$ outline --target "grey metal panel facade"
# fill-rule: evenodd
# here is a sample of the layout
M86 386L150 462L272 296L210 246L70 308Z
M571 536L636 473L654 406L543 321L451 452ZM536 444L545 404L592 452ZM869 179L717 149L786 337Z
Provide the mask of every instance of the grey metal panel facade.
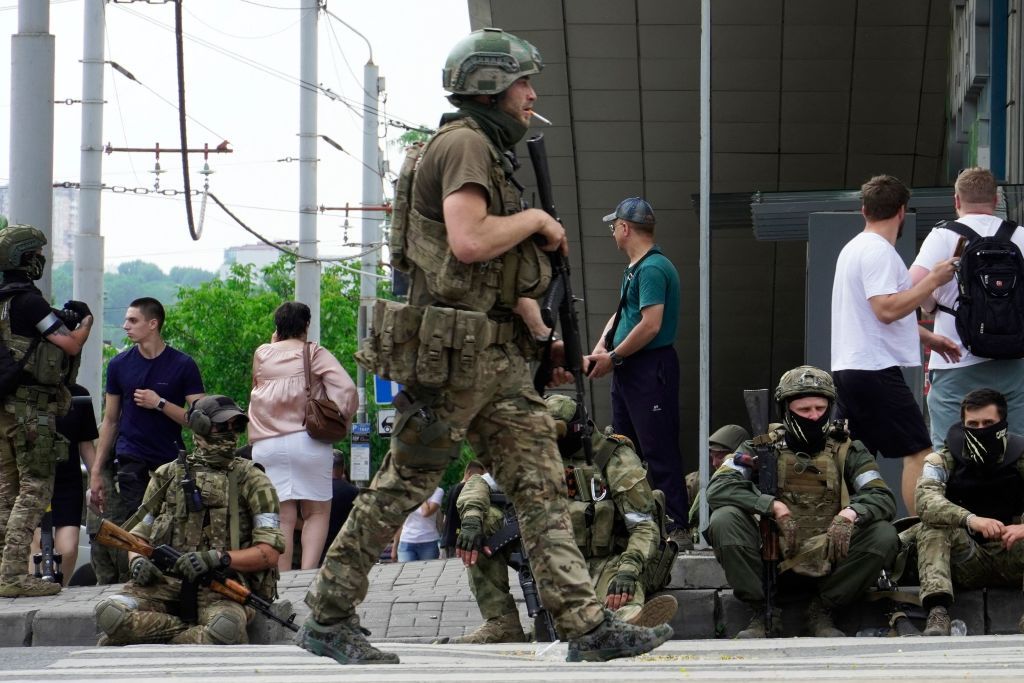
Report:
M915 186L941 186L949 181L942 175L949 8L942 0L714 0L712 22L712 193L856 189L870 174L893 173ZM698 190L699 0L468 0L474 29L491 24L538 43L549 69L533 79L540 95L536 110L548 116L550 101L567 102L569 118L549 116L557 125L542 129L549 143L555 184L575 187L575 205L559 204L572 244L585 266L573 274L586 301L584 319L591 344L617 305L618 277L625 263L599 219L626 196L645 195L658 213L657 239L681 273L684 311L676 347L681 361L682 446L688 469L696 466L698 359L697 282L697 217L690 199ZM746 423L740 389L774 385L782 371L803 362L806 244L757 242L750 228L717 228L712 232L711 427L728 422ZM599 380L593 391L598 422L608 421L608 384ZM528 162L520 173L525 183L533 182Z

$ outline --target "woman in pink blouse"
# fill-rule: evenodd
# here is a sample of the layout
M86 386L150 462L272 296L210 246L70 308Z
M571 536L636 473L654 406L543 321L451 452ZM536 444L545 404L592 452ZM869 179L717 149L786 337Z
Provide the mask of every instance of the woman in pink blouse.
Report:
M277 491L281 506L280 521L285 540L285 550L280 556L278 565L281 572L292 569L293 537L297 514L300 509L303 521L301 536L302 553L301 569L316 568L326 541L332 498L333 445L315 440L308 436L304 424L306 385L303 357L307 344L306 337L311 317L309 306L298 302L285 302L275 312L276 330L269 344L263 344L255 351L253 361L253 386L250 397L248 438L252 446L253 460L263 466ZM326 349L310 341L312 390L313 398L330 397L349 421L357 409L358 401L354 383L337 359Z

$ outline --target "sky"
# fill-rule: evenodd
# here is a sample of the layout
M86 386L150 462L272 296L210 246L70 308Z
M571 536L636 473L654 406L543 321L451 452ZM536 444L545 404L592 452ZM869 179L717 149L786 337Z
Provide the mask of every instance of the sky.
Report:
M210 156L209 189L255 231L273 240L297 240L299 232L298 200L300 0L186 0L183 5L185 80L189 147L216 146L226 139L234 153ZM470 30L466 0L329 0L328 11L366 36L386 86L382 117L435 128L441 113L451 109L440 86L441 69L450 47ZM107 66L104 73L105 101L103 141L116 147L179 148L173 4L106 3L106 57L135 75L135 83ZM112 271L121 262L140 259L158 264L165 272L175 265L217 270L223 261L224 248L258 242L211 201L207 204L199 242L189 236L183 198L103 191L101 229L105 242L105 268ZM369 56L366 42L333 17L319 13L319 84L344 98L318 97L318 132L340 143L345 153L321 141L318 147L318 206L360 205L362 193L362 73ZM55 100L81 99L84 0L55 0L50 3L50 32L56 40ZM54 119L54 181L80 181L81 106L56 104ZM10 36L17 32L17 0L0 0L0 36L4 36L0 79L0 186L8 183L10 139ZM150 152L104 154L102 180L108 186L153 189L155 157ZM350 255L358 249L346 246L345 217L340 211L318 216L319 254ZM183 189L180 155L167 153L160 155L160 189ZM389 143L405 131L394 126L380 127L381 145L394 173L401 165L400 149ZM190 156L190 178L193 189L203 189L202 155ZM360 242L359 213L352 213L346 241ZM192 204L197 223L202 209L197 197Z

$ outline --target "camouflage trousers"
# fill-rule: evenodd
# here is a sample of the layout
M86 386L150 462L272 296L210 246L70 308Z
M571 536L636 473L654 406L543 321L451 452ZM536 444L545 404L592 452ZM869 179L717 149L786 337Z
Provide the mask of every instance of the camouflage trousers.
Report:
M852 603L877 581L881 569L890 566L897 553L899 540L896 530L890 523L880 521L857 527L852 537L848 555L832 567L830 573L817 580L817 592L827 608L839 607ZM753 516L734 506L723 506L712 511L708 534L716 556L736 597L750 604L764 603L762 560L760 550L760 536L757 522Z
M121 593L107 598L127 608L124 618L115 630L100 641L102 645L155 644L165 643L180 644L244 644L248 642L246 626L254 617L255 611L203 587L198 590L196 624L186 623L177 616L179 599L180 581L164 578L154 585L142 587L128 582Z
M467 569L469 584L482 616L486 620L518 611L510 590L508 556L513 544L489 557L481 555L476 565ZM604 602L610 582L617 572L619 555L611 555L600 558L591 558L587 560L588 571L598 600ZM633 598L617 611L619 618L626 619L637 613L644 604L645 596L643 586L638 583ZM502 513L493 507L488 510L483 529L487 536L494 534L502 524Z
M13 415L0 409L0 543L3 549L0 565L0 582L11 582L26 574L33 534L52 498L56 463L54 440L47 429L40 429L36 423L39 417L34 411L20 421ZM50 424L54 424L55 416L44 414Z
M91 509L87 510L86 526L90 537L91 561L98 585L107 585L127 582L129 578L127 551L111 548L96 542L93 537L97 532L103 517L120 526L130 516L123 503L116 486L116 478L113 472L113 458L107 458L101 472L106 498L106 507L105 514L101 516Z
M533 389L527 362L514 344L494 345L478 352L470 389L434 391L429 407L436 419L447 425L448 438L457 444L467 437L517 510L523 541L529 555L541 600L554 617L559 631L572 638L588 631L603 621L602 608L594 593L586 565L576 545L567 506L567 493L556 443L554 423L543 402ZM408 514L426 500L439 483L447 464L426 457L421 463L409 458L409 435L392 434L392 448L368 489L360 493L342 530L333 541L306 598L313 619L322 624L333 624L352 616L368 590L367 574ZM409 393L418 398L429 394L411 386Z
M1024 573L1024 543L1018 542L1007 551L999 541L978 542L962 528L935 528L920 524L917 534L917 563L922 601L932 594L954 595L953 584L964 589L999 586L1022 589L1022 577Z

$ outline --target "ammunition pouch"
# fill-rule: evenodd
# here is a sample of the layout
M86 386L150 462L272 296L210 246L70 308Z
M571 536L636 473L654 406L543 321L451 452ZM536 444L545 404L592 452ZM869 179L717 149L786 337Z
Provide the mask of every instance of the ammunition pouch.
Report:
M459 457L461 442L451 439L451 428L448 422L438 418L426 400L413 400L403 391L393 401L398 412L392 435L390 452L397 466L423 471L438 472L444 471L448 465Z
M598 558L610 555L614 549L614 534L615 506L610 497L600 501L589 501L573 500L568 503L569 511L576 543L585 558Z
M357 362L369 371L392 381L429 388L469 389L475 385L479 353L491 345L511 342L516 337L516 325L512 321L500 323L490 319L484 313L432 306L418 307L391 301L379 300L375 303L373 324L356 355Z
M648 594L659 591L667 587L671 580L673 566L679 551L677 543L673 540L663 537L660 541L657 549L653 557L646 565L641 576L642 585Z

